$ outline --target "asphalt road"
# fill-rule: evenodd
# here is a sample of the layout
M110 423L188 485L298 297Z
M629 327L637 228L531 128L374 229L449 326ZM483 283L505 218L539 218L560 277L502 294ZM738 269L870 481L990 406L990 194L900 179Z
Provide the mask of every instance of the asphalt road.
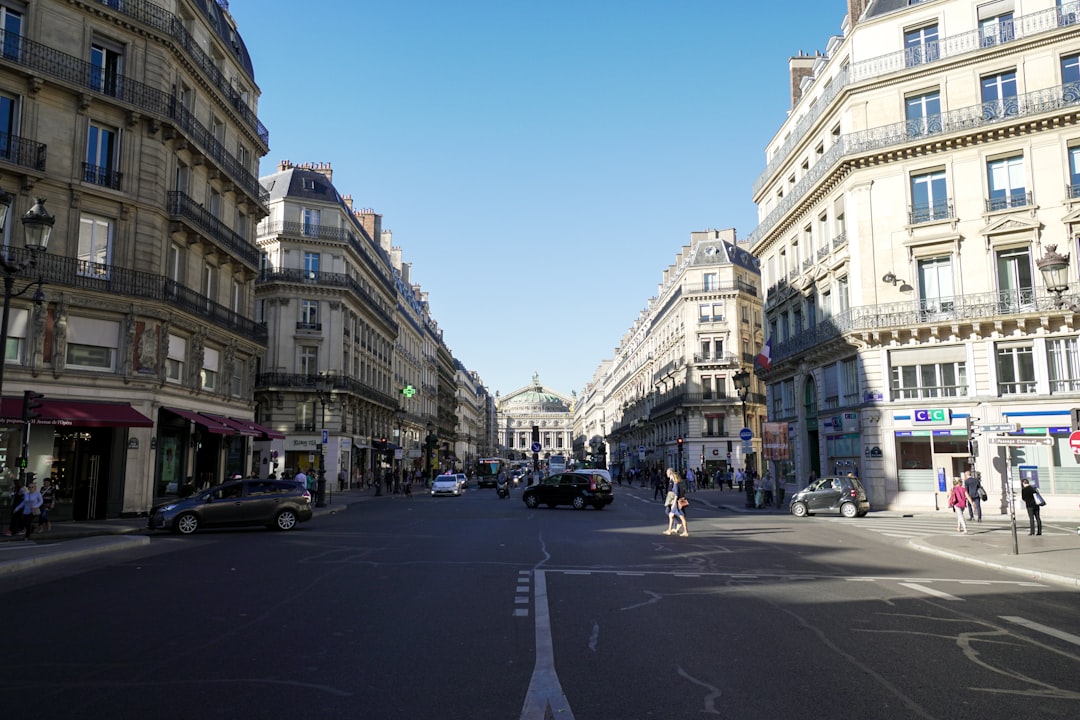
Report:
M470 490L463 498L404 498L353 505L347 512L313 521L288 534L253 529L201 533L189 539L157 534L147 548L94 561L21 574L0 586L8 645L0 686L11 714L45 718L505 718L540 719L645 718L958 718L1075 717L1080 713L1080 625L1075 593L914 551L852 522L692 510L689 539L661 535L667 521L646 491L616 489L617 501L606 510L526 509L517 493L504 502L490 490Z

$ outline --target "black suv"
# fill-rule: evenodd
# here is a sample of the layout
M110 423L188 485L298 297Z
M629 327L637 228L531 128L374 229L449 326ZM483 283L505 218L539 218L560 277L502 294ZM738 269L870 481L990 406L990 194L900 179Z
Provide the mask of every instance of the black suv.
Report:
M598 510L613 502L612 486L603 475L585 470L554 474L525 489L522 494L522 499L529 508L535 508L542 504L552 508L558 505L571 505L577 509L583 509L590 505Z
M852 475L822 477L804 489L795 493L791 499L790 512L797 517L803 517L818 512L838 512L845 517L852 518L865 516L870 508L866 492L860 480Z

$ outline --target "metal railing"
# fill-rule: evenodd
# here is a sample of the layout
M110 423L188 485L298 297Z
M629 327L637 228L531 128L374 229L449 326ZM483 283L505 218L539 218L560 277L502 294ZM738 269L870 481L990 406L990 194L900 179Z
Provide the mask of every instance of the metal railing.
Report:
M170 216L186 220L202 234L215 242L252 268L258 267L260 256L259 250L245 238L235 232L216 217L201 204L197 203L183 192L177 191L168 191L166 201Z
M121 190L122 173L116 171L111 169L84 162L82 163L83 175L83 180L89 183L116 190Z
M324 240L345 242L351 246L358 256L364 258L370 269L392 286L393 277L388 268L388 264L374 258L372 254L380 254L373 242L370 246L361 241L361 236L348 227L342 227L319 224L314 224L292 221L264 220L257 225L257 234L259 238L280 234Z
M322 332L322 324L318 322L306 322L298 321L296 324L296 330L301 331L318 332Z
M35 41L0 30L0 61L11 62L74 85L80 88L111 97L171 123L191 138L221 168L230 176L235 184L261 203L265 203L270 197L260 184L257 177L224 148L222 144L176 97L157 88L123 77L117 77L115 83L103 88L100 82L100 70L89 62L54 49Z
M853 307L832 316L819 320L815 326L772 346L772 362L790 358L850 332L896 328L911 328L917 325L948 323L1000 318L1004 316L1050 312L1062 309L1057 298L1042 289L1031 288L1017 291L1000 291L940 298L919 299L910 301ZM1063 294L1064 303L1080 301L1080 288L1072 284Z
M0 132L0 159L23 167L27 167L40 172L45 172L46 145L18 136Z
M358 280L348 274L321 271L315 272L298 269L283 269L279 270L262 270L257 279L256 284L280 283L315 284L328 287L337 287L349 290L364 301L371 311L382 318L396 332L398 324L391 309L379 298L374 297Z
M1026 207L1033 204L1033 194L1029 191L1025 192L1021 191L986 199L985 204L985 208L987 212L991 212L1020 207Z
M349 376L337 374L323 376L294 373L261 373L256 376L255 383L256 390L288 389L315 392L316 381L327 381L332 391L352 394L392 409L397 409L398 399Z
M914 225L923 223L955 218L955 213L953 205L951 201L943 201L941 202L923 205L915 205L909 206L909 224Z
M220 304L209 299L204 295L162 275L141 272L118 266L86 261L45 253L35 254L24 248L9 246L5 250L9 262L26 262L28 266L24 273L27 277L40 278L51 286L97 291L120 297L137 298L159 302L194 316L202 323L209 323L264 346L268 337L267 327Z

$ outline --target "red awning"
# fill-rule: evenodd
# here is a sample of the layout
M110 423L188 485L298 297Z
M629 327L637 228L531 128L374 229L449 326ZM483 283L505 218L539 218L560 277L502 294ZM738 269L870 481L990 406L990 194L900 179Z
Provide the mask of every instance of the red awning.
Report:
M219 423L232 428L239 434L254 437L258 437L261 433L247 425L245 421L237 420L229 417L205 413L201 414Z
M204 415L191 411L176 408L164 407L163 409L202 426L212 433L223 435L233 435L237 434L237 429Z
M254 429L262 433L262 440L275 439L285 439L285 434L271 429L254 422L243 420L244 423Z
M125 403L110 403L42 398L38 417L32 420L30 424L47 425L93 427L153 427L154 422ZM6 424L21 423L22 398L4 398L0 404L0 421Z

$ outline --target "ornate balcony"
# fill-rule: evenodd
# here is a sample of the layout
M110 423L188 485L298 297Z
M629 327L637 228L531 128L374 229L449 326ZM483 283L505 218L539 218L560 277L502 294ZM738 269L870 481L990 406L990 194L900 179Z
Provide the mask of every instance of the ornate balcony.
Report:
M334 273L321 271L315 272L298 269L285 269L281 270L262 270L255 284L262 285L273 283L284 283L317 284L321 286L336 287L348 290L363 300L371 312L379 316L396 332L398 325L391 310L376 298L358 281L354 277L341 273Z
M915 205L909 206L909 224L912 225L955 218L955 212L951 201L942 201L942 202L924 205Z
M17 136L6 133L0 133L0 160L8 162L40 172L45 172L46 145Z
M351 377L337 374L322 377L330 381L333 391L352 394L393 410L398 408L398 399ZM309 391L313 393L318 376L296 373L261 373L256 376L255 385L257 391L282 390Z
M230 254L244 262L251 268L257 268L260 256L258 249L247 240L235 232L202 206L184 193L170 190L167 194L168 211L171 217L186 222L201 235L213 241Z

